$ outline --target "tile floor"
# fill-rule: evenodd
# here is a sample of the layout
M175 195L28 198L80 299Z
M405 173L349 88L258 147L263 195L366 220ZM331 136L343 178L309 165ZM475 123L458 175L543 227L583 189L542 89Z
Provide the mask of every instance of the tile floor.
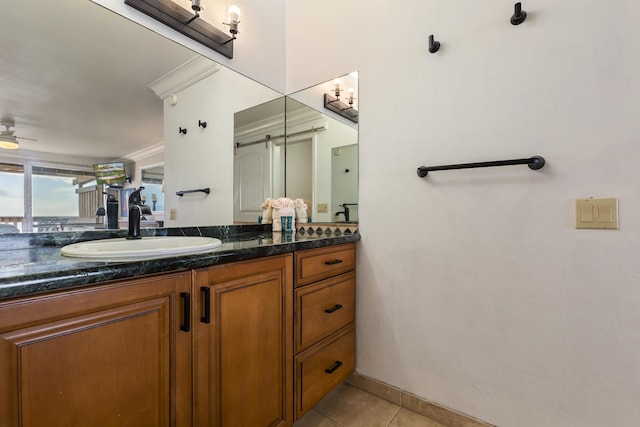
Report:
M447 427L442 424L427 418L347 384L342 383L294 424L294 427Z

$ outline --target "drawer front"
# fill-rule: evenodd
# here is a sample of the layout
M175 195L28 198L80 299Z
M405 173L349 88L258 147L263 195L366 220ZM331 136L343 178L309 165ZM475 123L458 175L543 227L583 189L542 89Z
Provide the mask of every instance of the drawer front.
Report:
M295 330L296 342L296 352L299 352L337 331L355 320L355 272L350 272L296 290L296 326Z
M300 251L295 253L296 279L295 286L299 286L347 272L355 269L355 244L350 244L314 249Z
M296 358L296 417L299 418L348 376L354 370L355 358L355 328L352 324L334 336L303 353Z

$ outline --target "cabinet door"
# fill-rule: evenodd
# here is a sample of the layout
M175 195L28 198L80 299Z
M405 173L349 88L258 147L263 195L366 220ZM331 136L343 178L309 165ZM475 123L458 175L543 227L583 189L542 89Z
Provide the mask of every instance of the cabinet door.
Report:
M191 276L183 273L104 285L5 302L0 304L0 392L0 425L29 427L126 426L191 426L191 333L184 322L183 301L188 303Z
M196 307L196 338L194 345L196 364L195 384L197 426L246 427L288 426L292 424L293 413L292 348L292 255L286 255L236 263L197 271L195 281L199 295Z

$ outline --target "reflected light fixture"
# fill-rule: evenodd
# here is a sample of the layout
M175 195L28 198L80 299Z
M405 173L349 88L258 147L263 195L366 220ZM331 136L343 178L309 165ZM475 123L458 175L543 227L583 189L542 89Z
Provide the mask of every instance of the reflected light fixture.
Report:
M1 121L0 125L6 128L0 132L0 148L9 149L19 149L19 144L17 138L14 134L15 130L11 130L10 128L14 127L14 122L10 121Z
M339 78L333 80L332 85L332 91L333 95L326 93L324 95L324 107L358 124L359 114L358 110L354 107L355 91L353 88L349 88L346 92L346 96L344 101L340 99L340 95L345 91L342 88L342 80Z

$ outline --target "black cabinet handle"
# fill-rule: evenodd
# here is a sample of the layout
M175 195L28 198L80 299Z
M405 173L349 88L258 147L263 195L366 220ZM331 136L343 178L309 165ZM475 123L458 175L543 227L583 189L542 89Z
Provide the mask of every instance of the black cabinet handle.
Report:
M324 312L330 314L342 308L343 308L343 306L339 304L336 304L336 305L328 309L325 309Z
M209 324L210 322L210 303L211 305L210 296L210 288L207 286L203 286L200 288L203 295L203 314L200 320L202 323Z
M325 261L325 265L334 265L339 264L343 262L343 260L339 259L334 259L336 260L329 261Z
M185 332L190 332L191 316L191 298L189 292L181 292L180 295L182 299L183 303L183 322L180 327L180 331L181 330Z
M343 362L341 361L336 361L332 366L326 369L325 370L324 372L328 374L332 374L334 372L343 365Z

